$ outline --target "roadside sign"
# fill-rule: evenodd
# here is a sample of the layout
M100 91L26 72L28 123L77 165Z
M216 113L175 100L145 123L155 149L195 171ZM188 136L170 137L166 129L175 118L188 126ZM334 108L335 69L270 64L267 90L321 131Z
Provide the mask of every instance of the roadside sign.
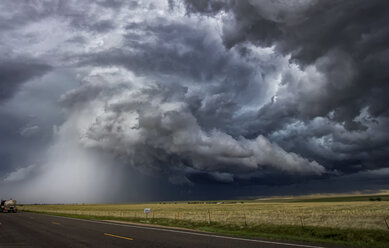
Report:
M145 214L147 214L151 212L151 209L149 208L145 208L144 211Z

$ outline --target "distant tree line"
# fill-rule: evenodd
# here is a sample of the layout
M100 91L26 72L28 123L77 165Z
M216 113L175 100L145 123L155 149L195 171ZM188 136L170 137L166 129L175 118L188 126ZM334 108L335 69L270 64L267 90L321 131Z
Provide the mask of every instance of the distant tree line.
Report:
M373 198L375 197L370 197L369 200L372 201L381 201L382 200L381 197Z

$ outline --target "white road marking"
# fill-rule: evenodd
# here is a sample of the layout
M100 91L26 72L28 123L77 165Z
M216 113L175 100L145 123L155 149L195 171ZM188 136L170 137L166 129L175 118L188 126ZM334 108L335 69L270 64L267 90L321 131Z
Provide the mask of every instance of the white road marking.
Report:
M161 231L179 233L184 234L201 236L217 238L234 240L241 241L261 243L281 245L288 246L300 247L309 248L325 248L325 247L310 245L297 244L280 242L260 240L243 238L224 236L217 235L204 233L200 233L187 231L182 231L178 230L161 228L153 227L139 226L135 224L121 224L108 222L96 221L92 220L80 219L68 217L52 215L43 214L39 213L33 213L48 216L67 219L76 220L93 223L111 225L127 227L134 228L152 230L157 230Z

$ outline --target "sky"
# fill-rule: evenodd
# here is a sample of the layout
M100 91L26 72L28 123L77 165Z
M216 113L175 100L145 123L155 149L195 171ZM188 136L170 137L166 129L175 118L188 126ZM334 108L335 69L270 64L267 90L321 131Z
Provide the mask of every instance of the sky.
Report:
M389 2L384 0L338 0L330 1L308 0L155 0L134 1L116 0L19 0L21 1L0 1L0 198L13 198L25 203L86 203L228 199L269 196L380 190L389 188L389 14Z

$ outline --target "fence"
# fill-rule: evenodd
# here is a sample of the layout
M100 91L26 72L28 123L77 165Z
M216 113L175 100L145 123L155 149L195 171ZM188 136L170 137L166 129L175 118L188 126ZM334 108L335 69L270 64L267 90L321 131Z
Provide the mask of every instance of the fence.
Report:
M269 211L257 210L253 209L247 210L243 209L239 211L223 210L198 209L194 210L183 209L177 210L152 209L148 216L149 219L167 219L179 221L185 221L215 223L242 225L249 226L263 224L288 225L307 226L319 226L343 228L384 229L388 229L385 220L388 215L380 214L373 214L367 217L351 211L342 213L330 211L322 211L319 213L312 211L302 211L296 214L292 214L286 211L280 211L274 210L269 213ZM143 213L143 209L125 210L95 210L85 209L87 210L78 209L74 210L70 209L41 209L40 211L69 214L93 216L122 217L120 218L142 218L146 219L146 214Z

